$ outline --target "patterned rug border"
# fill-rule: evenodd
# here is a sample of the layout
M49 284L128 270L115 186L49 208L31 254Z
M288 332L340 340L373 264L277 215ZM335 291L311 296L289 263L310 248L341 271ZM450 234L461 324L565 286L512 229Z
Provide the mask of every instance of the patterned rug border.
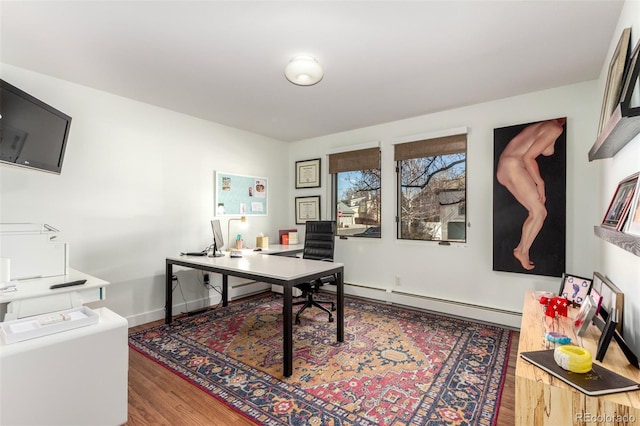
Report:
M271 416L258 408L254 408L243 399L231 394L217 382L194 376L191 370L169 358L152 350L136 346L130 337L152 330L162 329L167 324L161 324L135 332L129 333L129 347L207 394L253 423L261 425L275 425L286 424ZM404 312L408 315L427 314L432 318L450 323L463 324L472 324L483 327L503 330L505 335L501 341L507 340L500 372L500 378L490 416L486 417L486 406L479 411L479 415L474 424L495 426L499 413L509 361L509 356L513 340L513 330L498 324L484 322L403 305L387 303L361 297L345 295L345 307L357 302L360 309L364 303L377 310L381 310L386 315ZM197 317L207 317L211 319L218 317L226 317L234 314L234 307L241 305L248 310L282 297L268 293L263 293L233 302L225 309L216 308L196 315L175 318L172 324L183 322L192 323ZM266 382L295 394L298 387L288 382L286 378L277 377L216 351L217 356L230 364L241 365L244 370ZM332 415L345 416L339 424L370 425L378 424L355 413L348 412L335 405L306 393L304 403L325 410L327 405L334 409ZM487 399L485 398L480 401L486 403ZM499 346L498 353L503 352ZM491 383L489 377L486 383Z

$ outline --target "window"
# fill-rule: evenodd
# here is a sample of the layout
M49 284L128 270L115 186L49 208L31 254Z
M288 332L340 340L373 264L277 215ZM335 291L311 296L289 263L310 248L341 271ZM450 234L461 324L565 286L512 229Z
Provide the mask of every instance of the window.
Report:
M337 221L338 235L373 238L380 238L381 232L381 206L380 151L377 147L333 154L329 155L329 172L332 176L333 194L333 218Z
M429 240L466 242L466 134L456 135L409 142L395 145L394 158L397 163L398 195L398 238L413 240Z

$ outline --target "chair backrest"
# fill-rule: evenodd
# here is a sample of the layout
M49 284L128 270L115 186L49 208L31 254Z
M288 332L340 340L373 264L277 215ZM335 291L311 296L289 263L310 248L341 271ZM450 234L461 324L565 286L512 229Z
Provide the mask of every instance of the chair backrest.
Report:
M306 224L303 258L314 260L333 260L334 252L334 247L336 231L336 221L307 221Z

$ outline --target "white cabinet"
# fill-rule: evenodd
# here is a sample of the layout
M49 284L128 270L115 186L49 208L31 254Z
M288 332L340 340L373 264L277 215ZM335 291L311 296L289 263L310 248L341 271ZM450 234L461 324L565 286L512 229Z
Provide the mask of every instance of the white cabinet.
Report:
M94 310L99 316L99 323L30 340L9 344L0 343L0 425L67 425L121 425L127 422L128 396L128 321L105 307Z

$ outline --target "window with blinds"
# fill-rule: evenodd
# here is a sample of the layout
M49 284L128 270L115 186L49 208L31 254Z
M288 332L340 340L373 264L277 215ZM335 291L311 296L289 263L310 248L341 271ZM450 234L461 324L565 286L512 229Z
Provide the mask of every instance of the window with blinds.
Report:
M425 240L466 242L466 153L467 133L409 142L394 145L394 157L397 166L398 204L398 238L412 240Z
M329 155L329 172L332 176L333 190L333 203L334 207L333 216L338 226L338 235L359 237L380 238L381 232L380 149L375 147L333 154Z

